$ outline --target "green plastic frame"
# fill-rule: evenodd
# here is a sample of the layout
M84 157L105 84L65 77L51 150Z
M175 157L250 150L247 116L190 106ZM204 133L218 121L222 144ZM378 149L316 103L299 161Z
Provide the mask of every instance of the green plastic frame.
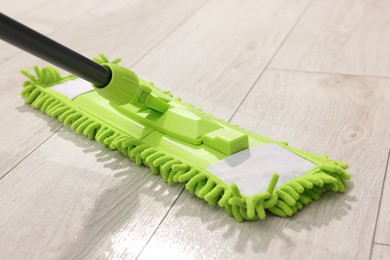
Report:
M195 145L173 139L168 142L161 142L161 133L143 125L141 120L137 125L122 124L121 116L109 110L110 106L90 107L97 103L92 99L105 100L95 93L91 93L88 97L71 100L65 96L50 89L50 87L77 78L72 75L62 77L54 67L46 67L42 68L34 67L35 75L23 70L22 73L30 79L24 83L21 94L24 98L26 103L50 116L55 117L65 125L69 125L75 131L106 145L111 149L116 149L139 165L144 165L150 168L153 174L160 174L164 181L170 184L175 183L184 183L187 190L206 201L210 204L225 208L226 212L238 221L264 219L267 211L281 217L288 217L293 215L305 205L314 200L318 200L323 193L328 191L339 192L344 192L346 188L346 182L352 177L346 171L348 165L339 161L331 160L325 155L319 156L290 147L287 143L272 140L247 131L210 115L205 114L219 124L247 134L249 138L250 146L263 143L274 143L314 163L316 167L297 178L282 184L275 188L278 180L277 173L269 181L268 189L252 196L241 194L238 185L225 183L214 175L206 170L209 165L226 157L223 153L213 152L210 158L209 153L214 150L206 148L208 156L199 149L194 149ZM150 83L150 87L157 92L167 100L174 100L182 105L197 111L202 111L173 97L169 92L161 91ZM104 55L100 55L95 61L101 63L109 63L108 59ZM177 152L178 147L188 148L189 154ZM195 156L190 152L201 151ZM116 63L120 60L116 59L110 63ZM177 147L172 149L173 142Z

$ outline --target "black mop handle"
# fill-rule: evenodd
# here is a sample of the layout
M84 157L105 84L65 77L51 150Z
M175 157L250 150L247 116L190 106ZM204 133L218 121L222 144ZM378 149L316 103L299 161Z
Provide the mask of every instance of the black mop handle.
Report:
M70 49L43 35L24 25L1 13L0 14L0 38L15 46L20 48L38 57L86 80L98 87L104 87L111 81L111 72L104 67Z

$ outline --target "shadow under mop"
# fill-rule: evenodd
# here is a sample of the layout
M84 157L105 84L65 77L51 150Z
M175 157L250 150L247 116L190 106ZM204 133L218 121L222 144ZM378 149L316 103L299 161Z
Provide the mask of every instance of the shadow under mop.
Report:
M292 245L296 243L294 237L289 236L290 231L300 232L301 231L309 231L328 226L331 222L340 220L348 214L353 205L357 200L349 194L353 188L353 183L349 181L347 191L343 194L334 193L330 192L323 194L319 200L307 205L299 212L289 218L281 218L273 215L267 211L267 217L263 220L259 221L238 223L232 218L227 217L224 209L212 206L190 194L184 194L175 204L176 209L173 213L177 219L184 218L189 221L193 218L197 223L206 226L207 233L204 231L206 238L208 233L212 233L218 230L219 234L223 234L218 241L222 248L230 248L233 243L232 251L239 253L244 253L250 250L255 253L266 252L270 245L274 239L280 239L288 245ZM338 205L330 209L329 204ZM181 232L186 233L190 232L188 229ZM195 241L193 246L197 246Z
M142 233L138 225L153 226L153 221L156 229L162 218L143 216L143 222L139 223L140 217L139 212L143 206L139 201L139 197L148 198L145 200L157 202L160 209L164 206L164 212L168 211L173 204L183 188L183 184L176 184L170 185L162 181L161 177L152 174L148 168L137 165L128 158L116 151L111 151L103 144L88 140L85 136L77 134L67 127L60 130L52 123L53 119L43 115L52 132L57 132L59 137L71 141L85 153L94 153L96 158L96 163L115 172L112 177L122 179L118 184L106 190L96 199L93 209L83 221L83 228L73 241L62 250L61 259L87 258L93 251L96 256L96 250L105 250L97 254L106 257L136 257L155 231ZM238 223L226 215L225 210L216 206L212 206L185 191L175 204L174 217L178 219L183 218L200 220L207 228L208 232L225 229L220 242L231 241L235 244L233 250L238 253L243 253L249 250L256 252L266 252L270 244L277 237L289 244L293 239L286 234L286 230L300 231L327 226L330 222L341 219L347 215L356 199L349 194L353 187L353 182L349 182L347 192L342 195L329 192L321 196L320 200L307 205L293 217L285 219L276 217L267 212L267 218L261 221ZM334 203L338 206L333 212L326 212L330 209L321 204ZM33 111L22 106L17 109L21 113ZM321 215L327 216L318 218L312 216Z

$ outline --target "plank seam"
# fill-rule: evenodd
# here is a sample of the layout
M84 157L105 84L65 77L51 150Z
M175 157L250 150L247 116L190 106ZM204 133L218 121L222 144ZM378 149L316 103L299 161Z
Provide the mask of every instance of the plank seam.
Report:
M136 61L132 66L134 66L138 63L147 55L154 49L157 47L164 41L174 32L179 28L193 16L203 7L206 5L206 2L199 7L195 9L192 14L188 16L183 20L172 30L165 35L157 44L152 47L147 51L145 53L141 58ZM64 126L60 126L57 130L50 135L42 142L29 153L19 161L9 170L2 176L0 177L0 181L7 175L16 167L23 161L28 158L31 154L47 141L59 130ZM11 59L21 54L23 52L21 51L1 62L0 61L0 65ZM96 6L93 6L81 14L76 17L75 19L96 8ZM50 35L56 32L54 30L53 32L48 34L49 35Z
M301 20L303 16L304 16L311 5L312 1L306 5L306 6L297 19L293 25L287 33L269 60L266 65L255 80L254 82L238 106L229 119L228 122L230 122L233 118L239 109L245 101L255 86L275 57L279 51Z
M6 176L19 165L33 153L48 140L63 127L62 125L58 128L45 139L37 146L25 156L20 160L13 166L2 176L0 176L0 181L4 179L5 177Z
M86 15L84 14L88 13L93 10L100 5L101 2L104 2L102 1L95 5L94 5L89 8L82 13L81 13L72 19L75 20L80 17ZM15 54L10 57L6 58L6 59L1 61L0 64L1 65L14 58L20 55L25 52L21 50L15 53ZM72 23L67 23L65 22L58 26L58 30L60 27L61 29L69 27L65 25L68 25ZM47 34L47 36L51 36L53 34L57 32L57 30L55 30ZM39 6L42 6L46 3L43 3L43 4ZM15 47L15 48L19 49L16 47Z
M327 75L334 76L356 77L374 78L381 79L390 79L390 77L384 76L369 75L355 74L340 73L336 73L317 71L296 70L287 69L275 68L271 67L266 69L269 71L290 72L302 73L313 74Z
M390 244L387 244L378 242L374 242L374 244L383 246L387 246L390 247Z
M169 209L161 220L156 228L143 247L138 255L137 255L136 259L139 259L144 250L147 246L158 230L161 225L165 220L166 218L169 214L180 197L185 189L185 187L183 186L180 192L172 204Z
M132 64L130 67L134 67L135 66L139 63L148 55L155 49L159 46L171 35L175 32L184 24L190 19L197 13L205 6L206 6L206 2L202 4L197 8L189 15L184 19L180 22L179 22L177 26L176 26L163 37L154 45Z
M384 189L387 173L388 168L389 164L390 156L390 150L389 148L387 159L384 176L382 185L381 190L380 196L379 203L377 211L375 224L373 238L372 236L372 241L370 253L369 259L372 259L373 249L375 241L375 239L377 228L379 215L382 202L383 192L384 194Z

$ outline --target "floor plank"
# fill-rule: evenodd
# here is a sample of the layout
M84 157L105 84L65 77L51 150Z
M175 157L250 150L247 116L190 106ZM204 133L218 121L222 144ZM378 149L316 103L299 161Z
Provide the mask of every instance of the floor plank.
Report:
M389 258L390 256L390 245L386 245L374 244L372 257L371 260L385 260Z
M265 74L233 120L240 125L277 139L292 140L291 145L345 160L351 164L352 184L346 195L328 195L291 219L270 218L262 222L237 224L222 211L209 206L185 191L143 252L142 256L201 258L302 257L348 259L367 259L369 254L390 139L386 124L389 120L389 79L334 76L316 74L290 73L270 70ZM65 129L55 133L59 126L57 122L22 105L18 94L22 80L16 70L38 61L24 53L3 65L0 98L0 126L3 131L0 150L0 174L9 170L28 154L33 153L0 182L0 203L3 210L0 214L0 242L0 257L20 259L27 255L37 258L123 258L137 255L175 200L183 186L168 186L146 169L137 167L122 156ZM54 33L55 38L90 56L101 50L110 54L124 57L124 64L130 66L142 60L135 68L140 74L159 81L184 99L228 120L248 89L268 62L308 1L299 1L294 3L255 1L244 3L237 1L225 2L222 9L220 2L211 2L195 14L201 4L190 1L132 1L118 11L118 3L110 2ZM381 55L387 55L380 40L372 43L361 35L374 28L368 35L375 37L386 17L379 12L388 3L372 2L354 3L351 16L346 17L347 35L352 35L345 48L329 40L326 51L323 47L313 59L308 39L297 43L298 49L307 47L308 53L284 57L282 63L309 58L309 64L282 68L388 76L389 66ZM330 7L327 2L316 1L303 20L315 25L316 18L326 16ZM385 205L387 198L387 180L378 226L375 240L383 241L388 224ZM373 258L389 255L388 249L374 244ZM345 16L348 4L331 2ZM301 24L286 43L287 47L301 29ZM354 26L359 16L363 17L355 29L348 30L350 23ZM43 21L36 18L37 24L50 29ZM348 48L361 50L349 56ZM383 41L387 42L386 30L382 31ZM105 20L103 30L97 20ZM155 51L144 58L145 54L156 47ZM8 54L8 49L2 49L1 55ZM51 134L55 135L37 148ZM325 34L331 29L326 28L319 32ZM319 26L326 27L331 19ZM337 57L348 57L340 62ZM171 37L162 42L167 34ZM375 47L369 50L366 44Z
M186 25L182 27L134 67L134 70L142 76L157 81L158 85L172 89L174 94L214 115L225 119L229 119L259 75L275 53L309 2L305 0L293 1L273 1L257 0L245 1L233 0L231 1L213 1L193 17Z
M199 8L205 2L182 1L178 0L170 1L151 1L147 2L134 0L122 2L108 2L96 8L90 13L60 29L53 34L53 38L66 45L90 57L96 55L102 50L112 57L120 53L119 46L126 55L124 63L134 63L175 28L182 21ZM37 111L32 111L28 106L24 105L22 99L19 94L22 84L25 79L19 72L22 68L30 69L34 64L47 65L47 63L25 53L21 53L2 65L2 75L0 79L0 113L1 117L0 126L2 133L0 152L0 178L9 171L22 159L60 127L61 124ZM107 21L96 26L96 20ZM131 35L123 32L133 32ZM120 10L118 15L112 16ZM115 17L112 21L109 17ZM144 16L148 18L139 19ZM117 38L113 33L118 34Z
M12 174L0 182L0 204L2 209L0 216L0 259L23 259L27 256L32 259L91 259L104 258L128 259L137 255L159 222L157 209L164 212L168 210L174 199L171 193L177 194L181 187L177 186L168 187L159 177L152 174L144 167L138 167L126 157L82 136L63 128L35 151L32 155L13 170Z
M351 0L344 1L332 0L318 0L313 3L271 64L271 68L306 71L311 71L378 76L390 77L390 51L388 47L390 43L390 31L388 27L390 20L388 13L390 9L390 1L382 0L357 1Z
M2 159L0 163L0 178L3 176L23 158L61 126L60 124L52 120L46 118L36 112L31 113L28 115L24 113L26 108L19 94L22 84L25 79L19 72L21 68L31 67L36 63L41 64L45 64L36 58L32 58L32 56L5 42L0 41L0 47L2 50L0 54L0 61L3 69L0 78L0 102L1 116L0 127L3 132L2 145L0 148L0 155ZM74 19L91 8L96 5L96 1L68 1L65 6L71 5L76 9L64 8L64 3L56 3L52 1L40 0L27 2L22 0L9 2L2 4L2 12L19 21L45 34L49 35L56 31L67 26L70 20ZM52 9L58 9L54 13ZM9 59L15 57L14 61Z
M308 206L292 218L286 219L270 217L263 221L239 224L227 217L224 211L213 207L186 192L181 196L144 250L142 256L146 258L159 255L190 259L259 259L263 258L284 259L299 259L303 256L307 259L368 259L371 249L380 194L384 176L390 137L390 129L386 126L390 119L390 91L388 91L389 79L338 76L274 71L267 71L262 77L234 117L232 122L266 136L279 140L288 140L292 146L300 148L319 154L327 154L331 157L350 163L350 171L353 177L346 194L327 194L319 201Z
M0 183L1 188L0 205L12 208L10 212L0 212L0 220L8 226L17 227L18 232L13 232L14 228L1 231L3 238L8 238L9 243L0 245L0 258L10 256L16 258L31 253L38 258L57 257L67 258L126 257L133 257L140 251L161 221L183 187L182 185L170 186L162 183L161 178L153 175L146 169L140 169L119 154L107 151L96 144L63 128L18 165ZM223 114L227 117L231 116L233 110L229 106L237 107L245 93L232 97L237 92L222 91L228 82L230 91L236 89L233 84L238 84L248 90L277 48L306 5L308 1L298 1L293 4L287 4L290 9L284 9L285 4L282 0L272 2L267 13L264 9L270 4L266 1L253 1L244 4L240 1L229 1L221 8L220 2L216 3L211 2L201 9L166 40L156 47L160 50L148 54L135 69L142 69L141 74L157 80L160 73L167 84L172 81L171 89L186 93L187 101L197 100L198 106L208 105L209 110ZM139 50L141 43L133 48L129 43L144 36L155 43L150 47L145 39L144 47L152 48L162 40L150 37L151 31L141 27L132 35L124 34L122 38L95 36L99 39L106 39L106 43L92 42L82 42L82 38L87 26L79 25L80 32L76 32L79 39L64 39L67 44L79 43L79 48L88 54L107 45L109 54L115 55L124 50L125 64L131 64L142 57ZM202 82L198 82L203 90L218 94L218 104L210 105L211 100L202 98L206 94L194 89L188 94L183 88L189 89L190 85L180 83L195 80L192 86L197 86L194 70L189 69L192 61L195 68L202 63L207 64L201 71ZM168 28L161 21L171 22L178 21L177 17L161 12L161 8L155 8L163 18L155 17L159 24L153 23L152 18L148 18L146 28ZM227 24L232 27L230 32L214 39L212 36ZM129 28L136 25L141 17L153 17L150 13L146 16L136 16L129 21ZM95 19L90 18L91 33L98 29ZM270 39L265 40L254 33L269 34ZM179 59L178 52L188 51L184 58ZM172 63L163 63L166 58L172 56ZM259 19L259 11L264 12L264 18ZM230 113L222 111L221 106L229 109ZM17 65L11 65L6 70L12 70ZM236 26L240 20L244 21L242 26ZM172 47L171 40L173 36L176 42ZM199 43L198 49L194 46L192 42ZM210 39L208 44L201 42L206 39ZM64 31L56 33L60 38ZM239 74L245 74L245 82ZM25 190L22 194L14 190ZM209 24L215 24L210 31ZM47 198L40 203L39 198ZM122 26L117 32L125 30ZM124 31L134 32L130 28ZM240 28L244 32L235 32ZM212 18L216 13L219 18ZM185 65L187 70L180 70ZM167 56L161 57L165 51ZM107 34L113 33L107 29ZM135 60L125 60L130 57Z
M390 176L390 167L389 163L390 157L390 149L389 151L389 155L387 163L387 167L386 178L383 188L383 192L381 202L378 219L376 231L375 242L380 243L386 244L390 245Z
M54 32L69 25L70 21L77 20L86 12L92 8L100 4L103 0L95 1L91 0L85 1L61 1L37 0L33 1L19 0L7 1L1 5L2 12L6 15L46 35L50 35ZM0 57L0 63L1 63L23 51L3 41L0 41L0 46L1 50ZM67 7L72 6L72 9Z

